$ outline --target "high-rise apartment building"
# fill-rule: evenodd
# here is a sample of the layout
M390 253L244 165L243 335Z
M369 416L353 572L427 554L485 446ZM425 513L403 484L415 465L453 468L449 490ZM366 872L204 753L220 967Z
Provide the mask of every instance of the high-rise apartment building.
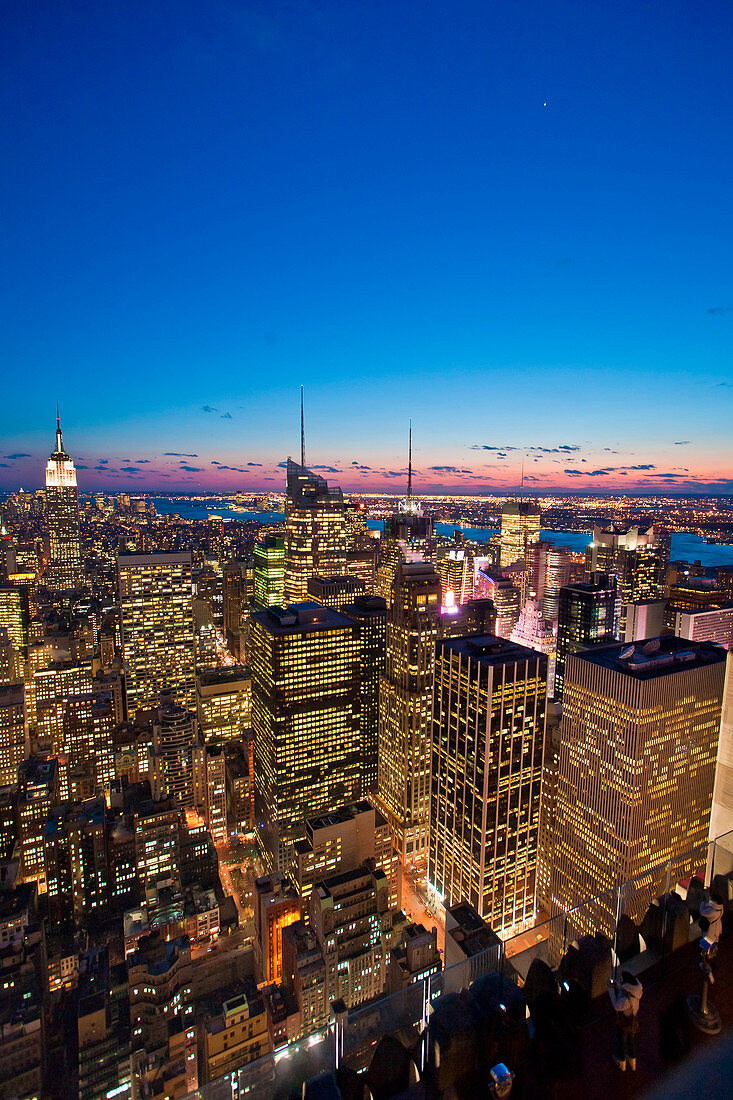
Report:
M549 855L551 916L639 876L656 873L650 880L653 892L665 889L666 871L659 866L707 843L720 727L726 654L720 647L667 637L631 646L617 644L569 655L565 675L554 835ZM634 919L643 915L649 896L637 889L625 909ZM608 928L615 924L615 911L606 914Z
M495 610L495 618L494 633L500 637L509 638L519 618L520 608L520 590L508 579L489 572L487 568L483 567L478 570L476 575L475 594L478 599L491 599Z
M297 604L285 609L275 607L252 616L252 714L255 742L258 800L265 827L257 832L267 850L267 857L283 871L289 864L289 845L303 834L305 820L360 796L362 763L359 708L360 660L359 624L339 612L313 604Z
M545 723L547 660L542 654L491 635L439 641L436 650L431 792L429 882L447 907L467 900L496 932L519 926L534 916L536 868Z
M203 750L199 747L198 721L195 713L179 705L171 692L162 692L159 704L154 713L152 748L150 764L151 782L153 796L156 801L170 798L178 807L189 807L202 804L203 786L202 782Z
M128 714L132 721L138 710L157 706L159 692L164 689L173 689L180 704L188 708L195 707L195 670L191 561L190 551L172 553L118 554L119 595L121 615L121 632Z
M254 549L254 602L260 610L273 605L280 605L284 602L285 538L279 535L267 535L256 543Z
M540 537L540 506L531 501L519 500L509 500L503 505L501 519L501 539L500 568L505 568L516 562L526 562L531 545L538 542Z
M284 600L289 604L308 599L307 588L308 581L312 576L342 574L346 573L346 555L347 549L344 513L344 500L342 490L337 486L330 487L325 479L288 458L285 512L285 529Z
M390 824L394 844L404 867L426 860L428 840L431 723L435 644L441 603L441 581L433 565L418 561L398 564L392 591L392 604L387 622L386 662L380 698L378 779L378 805Z
M379 700L382 676L385 670L386 654L387 604L381 596L357 596L354 602L342 608L343 612L360 625L360 718L362 753L362 793L376 790L378 781Z
M31 757L20 766L18 801L18 839L20 847L20 878L22 882L37 882L39 894L46 892L46 875L44 845L44 834L46 822L51 806L58 803L59 794L58 764L56 759L45 760L37 757Z
M733 604L726 607L695 612L678 611L675 615L675 628L674 633L679 637L695 641L710 641L724 646L729 649L733 648Z
M81 566L79 511L76 472L72 459L64 450L60 421L57 413L56 448L47 462L45 477L45 506L49 537L49 553L48 582L55 588L66 589L75 587L81 576Z
M565 671L568 656L593 646L610 644L615 638L617 603L616 577L595 573L589 582L567 586L560 589L554 697L559 700L563 698Z

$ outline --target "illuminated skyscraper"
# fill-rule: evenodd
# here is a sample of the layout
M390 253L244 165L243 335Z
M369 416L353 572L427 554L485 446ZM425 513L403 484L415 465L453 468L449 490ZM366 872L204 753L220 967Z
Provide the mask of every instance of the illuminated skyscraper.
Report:
M518 620L510 636L510 640L515 643L544 654L548 658L547 681L549 693L552 697L555 677L556 651L556 638L551 623L544 618L542 602L535 599L528 599L521 611Z
M190 807L204 802L204 761L203 750L199 748L198 725L196 714L178 705L172 692L163 692L153 718L153 737L151 759L151 773L153 797L157 801L171 798L177 806Z
M526 562L531 545L539 541L540 533L540 507L532 501L514 500L505 503L502 509L501 524L501 542L500 565L503 569L518 561Z
M386 653L387 605L380 596L358 596L355 601L340 610L360 624L360 717L362 752L362 792L376 791L378 779L377 765L378 755L379 707L381 682L385 669Z
M432 757L429 881L447 907L467 900L496 931L513 928L534 916L536 867L545 722L547 658L522 646L487 635L439 641L436 652Z
M435 644L441 605L441 582L433 564L417 561L398 565L392 592L392 605L387 621L386 664L380 699L378 775L378 804L389 823L395 847L405 867L426 859L428 842L431 723Z
M475 595L478 599L488 599L492 601L495 611L495 622L494 633L500 637L509 638L519 618L520 604L520 592L508 579L497 575L494 570L491 574L487 569L482 567L476 572Z
M119 594L121 614L121 630L128 714L131 721L139 709L157 706L159 691L172 688L179 704L189 709L195 706L194 639L192 595L191 556L189 552L118 555Z
M308 600L307 585L310 578L317 575L345 574L347 548L343 492L338 486L329 487L326 480L288 458L285 515L284 599L288 604Z
M254 602L260 610L273 605L282 605L284 598L285 543L284 537L277 535L267 535L254 546Z
M0 588L0 627L5 629L10 640L22 659L28 658L28 634L30 617L29 604L29 594L27 585L2 584Z
M565 676L554 834L551 852L542 855L550 863L550 900L553 913L572 908L585 898L595 897L622 883L657 869L657 879L650 879L652 897L668 888L667 870L659 866L707 843L721 714L726 654L720 647L667 637L631 646L616 644L568 656ZM626 909L634 919L643 915L650 895L637 888ZM707 848L691 869L705 864ZM615 911L607 914L608 927L615 925ZM680 876L691 872L680 867Z
M26 747L24 690L22 683L0 686L0 787L11 786L16 787L18 783L18 770L27 755Z
M550 623L557 621L560 589L570 583L571 565L570 552L543 540L532 544L528 549L527 569L529 588L532 598L542 601L543 618Z
M586 576L598 572L617 577L618 620L617 629L619 638L624 638L626 617L624 605L630 602L657 599L661 594L660 582L669 556L667 534L654 526L644 529L636 527L625 530L615 526L605 529L595 526L592 541L586 549Z
M64 449L59 417L57 412L56 448L47 462L45 478L45 503L48 528L50 557L48 571L48 583L55 588L73 588L78 583L81 572L79 513L76 471L73 462Z
M565 668L568 655L579 652L590 647L609 644L615 640L615 630L617 606L616 578L601 574L594 574L591 581L567 586L560 589L554 696L558 701L563 698Z
M360 665L359 624L339 612L312 604L297 604L287 609L274 608L252 615L252 717L255 739L258 808L266 827L257 831L270 863L283 871L289 866L290 844L303 835L305 820L360 797L362 760L359 707Z

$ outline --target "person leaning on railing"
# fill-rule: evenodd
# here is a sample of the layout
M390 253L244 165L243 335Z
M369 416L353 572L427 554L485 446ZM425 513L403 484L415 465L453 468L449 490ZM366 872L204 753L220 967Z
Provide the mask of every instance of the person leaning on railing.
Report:
M621 980L609 979L609 995L615 1012L617 1033L617 1053L614 1060L620 1070L625 1072L628 1062L629 1070L636 1071L636 1052L639 1029L638 1012L643 989L642 983L630 972L624 971L621 975Z

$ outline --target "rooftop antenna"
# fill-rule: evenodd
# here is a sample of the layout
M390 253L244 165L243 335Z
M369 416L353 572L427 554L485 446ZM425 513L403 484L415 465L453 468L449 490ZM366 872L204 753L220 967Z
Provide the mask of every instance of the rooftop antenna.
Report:
M60 419L59 404L57 400L57 423L56 438L57 452L61 452L63 448L62 439L62 435L60 425Z
M408 456L408 476L407 497L408 501L412 499L412 455L411 432L411 417L409 423L409 433Z
M520 496L520 500L523 504L523 496L524 474L524 460L525 456L523 454L521 465L521 473Z
M301 392L301 466L305 469L306 461L305 441L304 424L304 388L302 383L300 388Z

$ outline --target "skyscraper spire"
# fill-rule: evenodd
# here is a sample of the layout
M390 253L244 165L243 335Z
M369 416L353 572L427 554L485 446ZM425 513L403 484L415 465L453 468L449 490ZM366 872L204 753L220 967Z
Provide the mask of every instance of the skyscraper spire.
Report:
M524 474L524 456L523 454L521 465L521 472L520 495L520 500L523 501L523 496Z
M301 390L301 466L305 468L306 462L305 440L304 425L304 388L302 384L300 388Z
M62 433L60 425L60 419L59 404L57 400L57 418L56 441L56 452L58 453L63 452L63 446Z
M408 462L408 479L407 496L408 502L412 497L412 462L411 431L411 419L410 417L409 424Z

